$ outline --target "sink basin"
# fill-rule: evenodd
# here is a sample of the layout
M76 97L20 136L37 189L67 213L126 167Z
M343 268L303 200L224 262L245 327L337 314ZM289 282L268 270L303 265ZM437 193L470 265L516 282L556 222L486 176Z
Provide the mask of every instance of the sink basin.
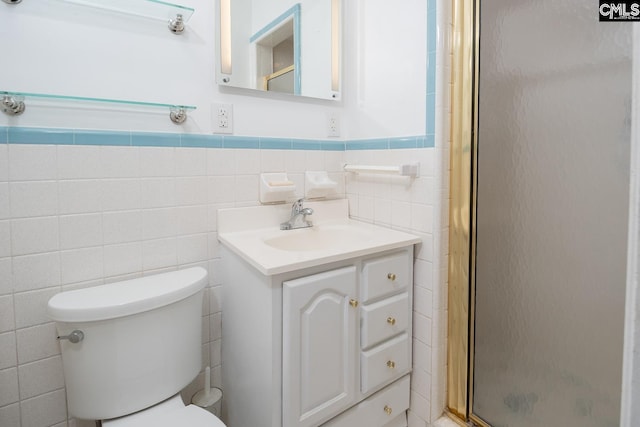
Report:
M341 246L349 245L355 242L359 242L372 237L370 232L365 231L344 226L314 226L314 227L292 230L283 231L280 235L274 237L270 237L263 240L265 244L273 248L286 251L319 251Z
M287 205L270 205L223 209L218 212L218 238L222 244L221 252L229 250L235 253L258 270L263 275L270 276L307 268L404 247L421 241L420 237L388 228L366 223L348 218L348 201L344 199L333 200L304 202L306 206L315 210L312 217L313 227L290 230L279 230L279 224L290 215L291 206Z

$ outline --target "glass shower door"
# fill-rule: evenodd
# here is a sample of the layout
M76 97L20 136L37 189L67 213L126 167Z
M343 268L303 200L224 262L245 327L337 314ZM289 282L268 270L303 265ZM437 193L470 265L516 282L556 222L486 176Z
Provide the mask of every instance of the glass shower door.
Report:
M598 3L591 0L479 0L480 37L476 231L474 352L471 415L495 427L617 427L619 422L622 364L624 303L625 296L631 105L631 24L626 22L598 23Z

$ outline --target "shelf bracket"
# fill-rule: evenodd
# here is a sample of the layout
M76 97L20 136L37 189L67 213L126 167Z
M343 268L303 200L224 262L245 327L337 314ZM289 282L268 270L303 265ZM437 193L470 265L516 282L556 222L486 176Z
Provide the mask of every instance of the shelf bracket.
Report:
M171 32L175 34L182 34L185 28L184 20L182 14L177 14L175 19L170 19L168 23L168 27Z
M25 110L25 105L22 97L9 95L4 95L2 98L2 112L10 116L14 116L22 114Z
M173 123L177 124L181 124L185 122L187 118L187 114L185 109L184 108L176 107L172 107L170 113L170 118Z

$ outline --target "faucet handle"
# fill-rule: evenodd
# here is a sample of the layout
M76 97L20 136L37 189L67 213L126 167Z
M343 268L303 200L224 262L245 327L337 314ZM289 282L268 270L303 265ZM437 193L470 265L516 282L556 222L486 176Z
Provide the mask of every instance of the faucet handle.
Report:
M294 214L298 213L302 211L303 207L304 198L300 198L293 203L292 208L292 214Z

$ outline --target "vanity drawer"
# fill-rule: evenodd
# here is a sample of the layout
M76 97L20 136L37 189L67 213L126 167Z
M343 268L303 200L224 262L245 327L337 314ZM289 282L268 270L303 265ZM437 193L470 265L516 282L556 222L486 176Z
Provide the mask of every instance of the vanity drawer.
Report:
M361 314L362 318L361 346L364 349L377 344L389 338L407 330L411 308L409 306L409 295L407 292L388 298L376 303L362 306Z
M363 351L361 355L361 392L365 393L409 371L410 367L410 340L408 334L404 333L398 337L392 339L368 351Z
M380 258L366 261L363 264L363 271L362 278L363 282L362 291L362 302L365 303L371 300L387 295L392 294L411 286L410 265L409 255L408 251Z
M410 399L410 385L409 374L403 378L374 394L360 403L328 422L322 425L322 427L406 427L406 411L409 407Z

